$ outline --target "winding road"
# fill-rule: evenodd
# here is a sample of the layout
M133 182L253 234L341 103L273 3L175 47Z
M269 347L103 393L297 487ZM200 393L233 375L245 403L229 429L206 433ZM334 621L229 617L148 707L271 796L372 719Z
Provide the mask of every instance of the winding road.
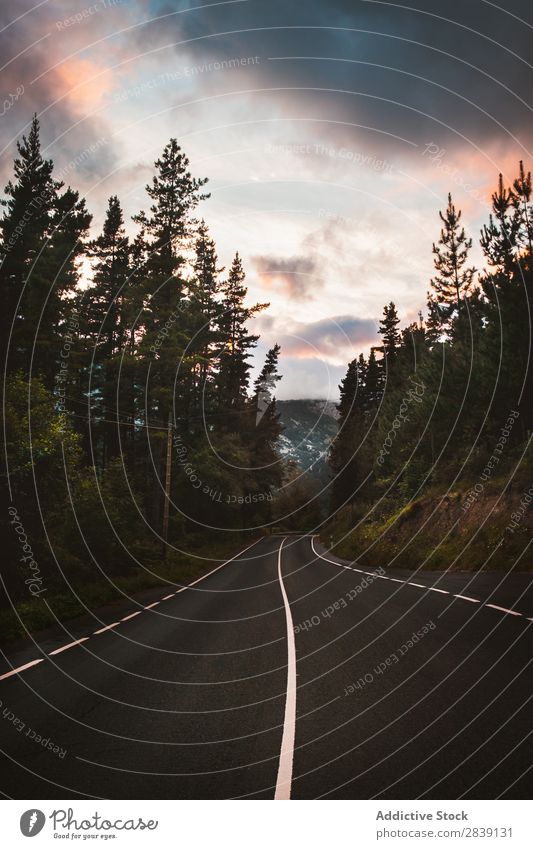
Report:
M529 798L532 785L532 651L533 595L530 575L410 573L381 569L374 573L330 555L313 536L302 536L266 536L188 587L158 592L150 603L128 602L130 610L115 621L92 621L92 627L63 625L64 634L28 645L0 669L0 745L5 757L1 790L5 797L31 799L77 798L190 799L249 798L305 799L318 798Z

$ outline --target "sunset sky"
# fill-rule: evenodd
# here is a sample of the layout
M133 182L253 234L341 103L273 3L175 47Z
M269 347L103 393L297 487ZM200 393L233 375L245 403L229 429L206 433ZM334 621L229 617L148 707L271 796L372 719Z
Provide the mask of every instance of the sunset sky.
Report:
M511 181L521 158L532 167L533 8L528 0L506 0L504 9L490 0L412 0L415 5L377 0L238 0L210 3L133 0L29 3L25 0L4 0L0 9L4 99L19 92L18 99L4 101L0 126L2 183L10 179L15 142L36 112L40 117L43 141L61 176L85 196L98 231L109 194L118 193L128 218L148 205L144 187L153 174L153 162L172 135L189 155L193 174L209 177L210 199L199 209L217 243L221 264L228 266L237 249L244 259L251 300L270 301L272 306L255 322L262 337L258 354L277 341L282 345L280 397L334 397L348 361L374 343L383 304L394 299L404 323L414 320L423 306L432 270L431 247L439 232L438 212L450 190L474 239L488 216L488 202L500 170ZM483 265L475 244L473 264Z

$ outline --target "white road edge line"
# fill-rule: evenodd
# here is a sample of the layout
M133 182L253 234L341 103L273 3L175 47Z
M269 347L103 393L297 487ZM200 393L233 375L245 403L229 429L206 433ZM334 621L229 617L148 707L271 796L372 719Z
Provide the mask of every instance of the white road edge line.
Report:
M317 552L314 546L314 536L311 536L311 547L313 551L316 556L339 567L350 569L359 573L371 576L375 578L380 577L384 577L374 572L370 572L352 567L346 566L345 565L332 560L324 556ZM397 579L389 578L392 580L399 580Z
M248 550L263 538L261 537L253 542L235 555L208 573L199 577L197 580L177 591L182 592L230 563ZM19 673L43 661L43 657L32 661L22 666L0 675L0 681ZM49 656L58 654L89 639L89 637L82 638L48 653ZM121 623L118 622L92 633L93 635L101 633ZM125 621L138 613L133 614L119 621ZM164 598L171 598L173 594Z
M296 715L296 657L294 631L292 616L288 599L284 586L281 567L282 548L286 538L280 544L278 555L278 577L284 604L286 618L288 663L287 664L287 684L284 723L278 772L274 800L289 800L291 796L291 791L295 737Z
M6 673L0 675L0 681L6 679L27 669L33 666L42 662L43 658L38 659L34 660L25 664Z
M475 603L483 603L479 600L457 594L453 594L448 591L433 587L426 587L422 585L389 577L389 580L402 583L409 585L447 594L452 594L453 597ZM501 612L515 616L525 618L522 613L493 604L485 603L483 606L492 608ZM316 551L314 544L314 536L311 536L311 547L316 556L337 566L343 566L343 568L350 568L328 558ZM367 572L363 574L373 575L373 573ZM529 620L527 621L533 621L533 618ZM356 571L363 571L361 570L353 570Z
M48 653L50 656L58 654L70 648L80 644L88 640L88 637L83 637L68 644L54 650Z

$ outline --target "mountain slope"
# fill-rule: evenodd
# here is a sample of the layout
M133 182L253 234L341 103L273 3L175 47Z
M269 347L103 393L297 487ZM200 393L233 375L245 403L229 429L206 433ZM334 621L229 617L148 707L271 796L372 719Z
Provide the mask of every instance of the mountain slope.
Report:
M276 404L284 430L280 438L280 450L283 456L294 461L313 477L324 482L328 479L329 474L326 459L330 445L337 432L337 408L332 402L314 399L276 401Z

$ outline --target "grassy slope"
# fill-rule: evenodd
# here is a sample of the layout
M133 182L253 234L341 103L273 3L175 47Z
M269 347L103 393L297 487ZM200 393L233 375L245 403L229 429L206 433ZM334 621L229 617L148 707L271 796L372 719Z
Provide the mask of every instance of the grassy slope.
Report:
M254 540L251 536L244 539L236 537L223 543L206 546L194 550L194 555L184 555L174 552L166 560L150 566L150 570L139 568L133 569L126 575L112 577L113 583L101 576L99 580L84 582L82 586L75 586L73 592L53 592L46 595L46 605L43 601L44 595L40 598L31 597L15 604L15 609L0 610L0 638L2 647L25 635L57 624L56 618L62 622L87 613L87 609L92 610L106 603L115 601L125 595L131 596L140 591L164 585L181 585L190 581L213 568L224 559L232 556ZM23 620L24 626L19 622L19 618ZM76 598L75 592L81 599Z
M507 529L513 513L519 509L525 489L516 487L502 494L506 482L495 480L463 510L470 488L464 486L444 496L430 492L404 506L388 501L368 512L361 508L353 513L348 509L342 510L328 526L321 537L327 543L332 536L336 554L374 568L378 566L412 569L422 568L440 570L446 569L471 571L515 568L520 571L533 571L533 557L527 547L533 536L533 503L525 512L517 528L512 531Z

